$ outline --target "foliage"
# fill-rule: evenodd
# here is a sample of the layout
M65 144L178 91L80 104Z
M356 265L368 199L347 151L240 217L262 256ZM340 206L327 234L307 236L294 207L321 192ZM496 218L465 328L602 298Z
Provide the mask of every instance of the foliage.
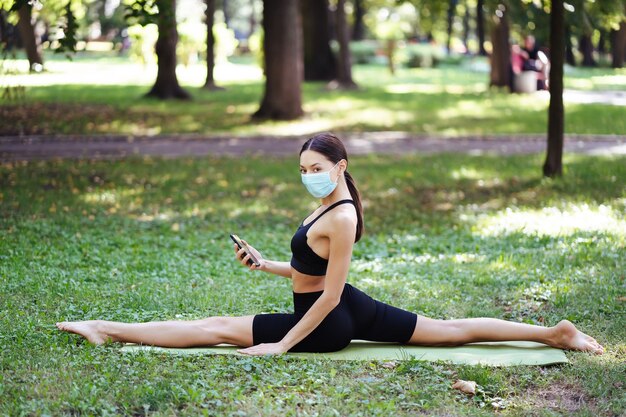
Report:
M140 62L145 65L157 62L154 46L158 38L158 26L154 23L150 24L143 25L136 24L129 26L127 30L131 41L130 51L129 55L131 59Z
M65 53L69 57L71 57L71 53L76 53L76 42L77 44L76 34L78 27L74 13L71 6L71 2L68 2L65 9L64 22L62 28L63 36L58 39L59 46L54 52L61 53Z
M445 53L441 48L434 45L429 44L407 43L404 50L406 65L410 68L427 68L436 67L441 60L445 58Z
M261 68L264 68L264 55L263 44L264 32L261 26L248 38L248 47L255 59L256 64Z
M158 24L159 4L159 0L129 0L125 2L126 11L125 18L129 24L137 24L144 26L151 24Z
M303 196L296 156L284 159L256 156L240 159L207 157L172 160L133 158L115 162L90 160L4 163L0 167L0 339L4 348L0 357L0 415L297 415L414 415L504 416L511 415L623 415L626 409L623 393L626 328L623 294L626 196L619 180L626 177L625 159L567 156L565 180L552 181L537 177L538 155L512 157L445 155L352 156L350 170L364 195L366 235L355 247L349 282L383 301L436 318L490 316L549 326L566 317L599 340L608 350L603 357L568 352L571 363L565 366L492 368L463 366L407 360L390 369L385 363L208 356L175 356L145 353L123 355L115 344L94 349L77 336L59 332L54 326L55 320L105 319L131 321L195 319L212 315L237 315L290 310L292 293L287 279L246 271L234 261L228 232L239 233L271 259L289 260L289 238L300 220L317 205ZM450 389L456 379L476 380L478 396L469 398Z
M382 47L378 41L374 40L363 40L359 41L351 41L349 45L351 60L355 65L374 63L377 55ZM334 52L338 51L338 44L334 41L332 45Z

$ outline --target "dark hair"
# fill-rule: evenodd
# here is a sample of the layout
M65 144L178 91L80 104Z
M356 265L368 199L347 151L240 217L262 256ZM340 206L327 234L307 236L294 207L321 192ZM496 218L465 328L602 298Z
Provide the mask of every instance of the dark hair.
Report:
M320 133L308 139L301 148L300 155L305 151L310 150L317 152L323 155L329 160L335 164L342 159L348 160L346 149L340 139L331 133ZM359 242L364 230L363 211L360 194L352 177L346 169L344 174L348 188L357 210L357 225L355 242Z

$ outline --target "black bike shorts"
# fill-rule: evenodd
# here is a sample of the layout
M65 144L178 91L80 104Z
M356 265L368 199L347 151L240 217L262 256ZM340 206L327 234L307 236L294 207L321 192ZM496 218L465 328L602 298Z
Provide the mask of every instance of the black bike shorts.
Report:
M289 350L291 352L328 352L341 350L347 346L352 339L358 339L381 342L392 342L406 344L410 339L414 331L417 320L417 314L397 308L376 300L349 284L345 284L340 302L309 335ZM304 293L293 293L294 305L294 313L260 314L255 316L253 320L253 345L264 343L274 343L279 341L295 326L308 310L321 295L323 291Z

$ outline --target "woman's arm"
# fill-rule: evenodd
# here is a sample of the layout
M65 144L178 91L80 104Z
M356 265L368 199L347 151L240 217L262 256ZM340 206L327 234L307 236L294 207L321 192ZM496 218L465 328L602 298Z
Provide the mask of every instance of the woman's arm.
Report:
M250 258L245 252L244 249L239 249L235 243L234 247L237 260L243 265L247 267L251 270L258 270L282 276L287 278L291 278L291 267L289 262L284 262L267 260L254 248L244 241L250 249L261 265L257 266L253 263L250 265L246 264Z
M339 303L348 274L356 231L356 225L354 217L346 214L339 214L334 217L331 225L330 242L330 252L324 290L322 294L300 320L284 337L280 342L276 343L258 345L245 349L239 350L240 352L255 355L278 353L286 352L310 334Z
M264 260L260 267L256 267L252 265L254 268L259 270L288 278L292 278L291 271L291 267L290 262Z

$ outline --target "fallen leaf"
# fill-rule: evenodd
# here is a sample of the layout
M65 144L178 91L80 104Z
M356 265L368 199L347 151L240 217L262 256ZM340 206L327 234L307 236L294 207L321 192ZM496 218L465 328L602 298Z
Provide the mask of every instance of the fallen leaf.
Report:
M460 390L460 391L465 393L474 395L476 391L476 382L474 381L466 381L458 379L452 386L452 388L455 389Z

